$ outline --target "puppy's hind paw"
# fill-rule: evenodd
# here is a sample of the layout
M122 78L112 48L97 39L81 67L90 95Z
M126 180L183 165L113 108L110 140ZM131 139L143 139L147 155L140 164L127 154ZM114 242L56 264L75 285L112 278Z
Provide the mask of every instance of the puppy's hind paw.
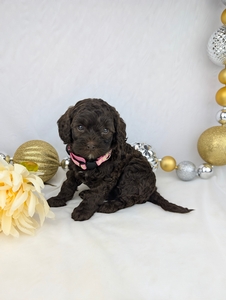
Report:
M52 197L47 200L47 201L50 207L58 207L65 206L66 204L65 200L61 199L59 199L56 197Z

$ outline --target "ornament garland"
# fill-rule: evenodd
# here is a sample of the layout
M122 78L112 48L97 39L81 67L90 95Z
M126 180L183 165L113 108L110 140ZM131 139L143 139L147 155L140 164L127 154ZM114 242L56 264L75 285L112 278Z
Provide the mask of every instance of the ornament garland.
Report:
M146 144L136 143L133 146L147 157L150 162L155 164L153 166L155 170L157 167L160 161L160 166L164 171L169 172L176 170L176 173L180 180L188 181L193 179L197 176L203 179L209 179L212 175L214 166L219 166L226 165L226 87L226 8L221 15L221 22L224 24L210 36L207 47L208 56L212 62L219 66L224 66L224 69L219 72L218 79L224 86L217 91L215 99L218 105L222 106L221 110L216 113L216 120L222 126L214 126L204 131L200 136L197 143L197 147L200 157L205 161L197 169L193 163L189 161L183 161L177 165L176 160L171 156L166 156L161 159L158 159L150 146ZM222 0L222 4L226 5L226 0Z
M43 181L45 183L51 179L56 173L59 167L61 167L65 170L67 170L70 161L70 157L66 157L60 162L58 154L56 150L53 146L46 142L41 140L31 140L22 144L16 151L13 157L0 153L0 157L10 164L20 164L27 168L28 171L34 173L40 177ZM151 165L154 172L158 169L159 164L164 171L168 172L176 170L177 175L180 179L184 181L188 181L194 179L196 175L202 178L209 178L213 173L213 167L206 163L202 164L197 170L195 166L192 162L188 161L184 161L176 165L176 160L171 156L166 156L161 159L159 159L151 146L147 144L138 142L131 145L136 149L141 152L144 157L148 160Z
M215 126L210 128L203 132L199 138L198 143L198 151L201 157L207 162L212 165L221 166L226 164L226 155L225 151L226 147L226 86L224 86L217 91L215 98L218 105L222 106L221 110L216 113L216 119L222 126ZM222 66L222 64L225 68L219 72L218 79L222 84L226 85L226 9L221 13L221 22L224 24L212 34L208 42L207 52L211 61L217 65ZM221 0L225 6L226 5L226 1Z
M150 145L143 143L141 143L137 142L131 145L137 150L141 152L143 156L145 156L147 160L148 160L152 167L153 171L156 171L159 166L165 171L168 172L175 170L178 177L180 179L184 181L188 181L192 180L197 176L203 179L207 179L211 177L213 173L213 168L210 164L206 163L201 164L196 170L196 168L195 164L189 161L184 161L180 162L177 166L176 160L171 156L166 156L161 159L158 158Z

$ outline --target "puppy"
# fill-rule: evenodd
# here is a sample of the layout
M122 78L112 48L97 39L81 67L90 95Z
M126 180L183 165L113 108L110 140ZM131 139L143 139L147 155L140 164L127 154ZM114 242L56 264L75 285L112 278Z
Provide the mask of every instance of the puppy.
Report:
M78 102L75 106L71 107L62 115L58 121L58 128L60 137L66 145L66 149L70 156L69 169L64 182L58 195L49 199L48 202L51 207L55 207L64 206L68 200L72 199L77 187L83 183L90 188L78 194L84 200L72 211L72 218L76 221L81 221L89 219L95 212L108 213L112 213L135 204L140 204L148 201L160 206L165 210L178 213L189 213L191 209L181 207L167 201L157 192L155 175L152 170L151 166L145 157L126 142L126 126L116 109L101 99L86 99Z

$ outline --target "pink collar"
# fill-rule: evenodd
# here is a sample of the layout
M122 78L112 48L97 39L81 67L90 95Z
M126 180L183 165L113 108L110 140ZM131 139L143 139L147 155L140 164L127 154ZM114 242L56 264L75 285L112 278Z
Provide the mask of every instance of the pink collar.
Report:
M67 146L67 151L69 154L71 159L74 163L75 164L84 170L94 169L95 167L99 166L104 162L108 160L111 156L111 154L112 150L111 150L104 155L98 158L94 161L86 161L86 159L82 157L75 155L72 151L71 153L70 148L71 147Z

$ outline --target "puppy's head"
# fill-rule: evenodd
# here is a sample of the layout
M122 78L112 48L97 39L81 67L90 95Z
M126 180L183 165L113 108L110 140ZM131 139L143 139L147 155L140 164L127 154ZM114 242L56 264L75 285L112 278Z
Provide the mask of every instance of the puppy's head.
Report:
M100 99L87 99L77 102L75 106L69 108L61 117L58 121L58 126L59 134L64 143L69 145L71 150L77 155L81 156L88 160L93 160L105 154L110 150L117 152L121 150L124 146L126 138L126 126L124 122L120 117L118 112L106 102Z

